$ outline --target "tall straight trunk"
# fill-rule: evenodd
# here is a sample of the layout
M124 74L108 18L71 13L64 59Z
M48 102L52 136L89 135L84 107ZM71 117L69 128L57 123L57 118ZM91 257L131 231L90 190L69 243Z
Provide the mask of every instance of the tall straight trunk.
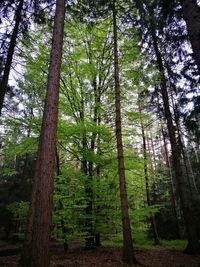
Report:
M171 166L169 159L169 155L167 145L166 138L164 132L162 124L161 127L162 137L164 144L164 150L166 161L166 165L169 171L169 177L168 181L169 189L171 200L171 204L175 219L176 230L177 234L177 238L180 238L181 236L181 232L179 224L178 214L177 209L177 202L175 197L175 193L173 181Z
M182 7L184 18L186 22L188 32L192 47L194 55L194 59L195 59L200 75L200 8L197 4L197 0L181 0Z
M101 245L101 237L100 232L96 230L95 233L95 243L96 247L100 247ZM96 212L96 224L98 224L99 220L98 221L98 216L100 212L101 208L99 204L98 203L100 200L100 195L97 194L97 198L96 203L97 201ZM99 156L101 155L100 146L100 137L101 137L100 133L98 133L97 142L97 155ZM97 183L101 182L100 181L100 175L101 171L100 164L98 164L96 168ZM100 109L98 110L98 114L97 123L99 127L101 124L101 116ZM101 99L101 95L100 88L98 89L99 101L99 107L100 107Z
M161 86L161 92L163 101L165 117L166 117L167 124L172 152L173 164L180 198L183 215L187 232L188 244L185 252L191 254L196 254L200 252L200 245L198 240L198 236L193 211L192 213L191 203L188 190L187 189L187 183L182 171L182 168L180 160L180 156L181 152L176 137L175 127L174 127L171 113L169 103L169 98L167 90L167 83L165 75L164 67L161 54L158 46L157 39L154 26L152 18L150 22L151 23L150 28L155 54L156 55L157 65L160 72Z
M118 48L117 26L116 21L116 17L115 0L113 0L113 26L114 48L114 70L115 92L115 97L116 119L116 132L117 146L118 168L119 175L120 191L121 209L122 215L123 237L123 255L122 257L123 261L130 265L137 262L134 255L132 236L128 208L128 203L126 186L125 171L124 161L123 148L122 138L121 115L121 107L120 90L119 71Z
M43 118L42 126L35 172L34 178L35 184L33 191L34 192L30 209L32 210L33 215L32 215L29 228L31 236L29 241L30 255L29 261L25 266L38 267L48 267L50 263L50 251L51 219L52 210L53 188L53 178L55 170L56 139L58 115L59 85L62 52L65 9L65 0L56 0L56 8L52 41L52 45L50 62L48 76L48 81L46 97Z
M85 244L86 249L91 249L95 247L96 246L94 229L93 216L94 210L93 203L94 199L93 192L93 172L94 164L92 160L91 159L88 163L88 176L89 182L87 186L86 184L86 196L88 200L88 205L86 208L86 214L90 216L89 220L91 220L88 226L90 225L91 226L87 229L88 231L89 237L86 238L86 246ZM97 86L96 77L94 77L93 85L95 102L94 105L94 114L93 121L96 126L97 124L99 100L99 99L97 95ZM90 150L93 154L95 149L95 144L97 135L96 132L94 132L91 137L90 148Z
M139 107L140 116L140 120L142 135L143 144L143 148L144 166L144 170L145 184L146 190L147 204L149 208L151 205L151 200L149 186L148 166L147 163L147 151L146 140L144 127L141 115L142 115L141 108ZM157 245L160 243L159 239L158 234L155 217L153 214L150 214L150 220L152 232L153 232L154 244Z
M172 172L172 167L169 159L169 155L167 146L167 142L164 130L164 127L162 122L163 118L161 114L160 105L159 101L158 88L155 88L156 92L157 105L158 109L158 115L160 119L161 134L160 139L161 140L163 140L164 146L164 152L166 165L169 172L169 176L168 180L169 190L171 201L172 210L174 215L176 228L177 236L177 238L181 238L181 231L179 223L178 210L178 206L175 195L175 191Z
M171 100L174 113L174 116L177 130L178 140L182 155L185 169L187 175L189 188L190 189L191 197L192 198L196 198L196 195L198 195L198 190L196 184L194 175L189 157L188 157L184 142L183 138L182 137L180 121L180 116L178 108L173 95L173 91L176 92L176 89L174 84L172 85L171 83L173 90L171 93Z
M5 66L2 79L0 82L0 117L2 111L4 100L8 85L8 81L11 67L12 62L15 48L17 40L21 18L23 7L24 0L20 0L19 3L19 4L15 13L15 25L12 34L9 47L8 50Z
M67 227L65 226L65 222L62 214L61 213L61 217L60 221L62 230L62 239L64 240L63 245L63 246L65 253L68 249L67 234ZM60 160L58 148L56 146L56 170L57 176L61 175L60 164ZM59 209L62 210L64 209L64 206L62 201L60 198L59 203Z

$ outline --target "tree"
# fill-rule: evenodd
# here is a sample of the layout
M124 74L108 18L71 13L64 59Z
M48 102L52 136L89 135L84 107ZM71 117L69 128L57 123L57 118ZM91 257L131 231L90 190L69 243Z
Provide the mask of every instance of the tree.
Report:
M52 0L44 1L45 0L40 1L36 0L32 1L26 0L17 1L18 5L14 8L16 8L14 19L15 23L11 34L7 33L9 32L4 33L3 37L1 41L1 47L3 55L1 58L3 62L0 67L2 75L0 82L0 117L2 110L5 96L8 89L8 85L10 72L14 55L17 42L20 34L26 35L30 21L32 22L32 18L34 18L34 22L40 24L45 22L45 9L51 10L51 4ZM13 13L12 7L13 1L8 0L4 3L0 3L0 13L2 13L2 20L10 20L9 16L12 16L12 11ZM9 35L11 35L9 43L7 48L5 44L8 41L6 40ZM6 60L4 55L4 54L6 54ZM47 5L50 4L50 7ZM27 38L27 33L26 36Z
M196 0L181 0L182 7L183 11L184 18L186 22L187 27L189 36L191 43L194 55L194 59L195 59L200 75L200 8L198 5Z
M56 147L56 136L58 116L59 83L62 51L65 8L65 0L56 0L56 9L52 41L52 45L50 62L48 74L48 80L46 97L43 118L41 133L36 164L34 179L34 183L32 191L32 196L29 217L28 233L27 237L26 244L30 249L30 258L25 264L26 266L41 267L49 266L50 262L50 253L49 251L51 228L52 199L53 195L53 180L55 163Z
M125 172L122 137L121 116L121 111L120 88L119 72L118 51L118 39L117 34L116 11L116 4L115 0L113 0L113 27L114 49L114 70L115 92L115 97L116 119L115 123L116 127L117 150L118 166L119 178L120 186L120 190L121 210L122 214L123 236L123 261L131 265L134 263L138 263L134 256L132 236L130 222L128 211L128 203L126 187Z
M144 166L144 173L146 189L147 204L149 208L151 205L151 200L149 184L148 166L147 161L147 147L146 142L145 129L143 120L142 115L142 103L143 105L141 98L142 100L142 94L138 95L141 99L137 101L139 102L138 103L140 118L141 130L142 134L143 148ZM157 245L160 243L157 230L155 217L152 213L150 216L150 221L153 234L154 242L155 245Z
M10 72L12 61L14 53L15 45L16 47L17 38L19 30L22 14L24 0L20 0L20 1L15 14L15 24L11 38L8 51L5 65L2 78L0 82L0 115L1 117L1 112L3 105L4 99L7 89L8 84L8 80Z
M160 51L158 47L157 38L155 32L152 16L150 20L151 26L151 33L153 42L154 50L156 55L157 65L161 76L161 80L160 84L162 97L164 106L164 112L167 123L172 152L173 164L175 172L180 199L187 232L188 241L188 245L185 251L191 254L199 253L200 247L198 240L198 236L196 230L195 219L191 207L191 200L189 196L189 193L187 189L187 181L186 181L182 171L180 159L180 155L181 151L177 140L175 131L175 127L173 123L172 116L170 109L168 92L167 87L167 83L164 71L164 67L162 57Z

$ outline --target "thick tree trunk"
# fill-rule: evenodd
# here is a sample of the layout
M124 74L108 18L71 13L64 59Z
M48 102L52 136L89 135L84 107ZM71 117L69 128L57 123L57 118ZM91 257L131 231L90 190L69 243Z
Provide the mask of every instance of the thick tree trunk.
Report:
M183 13L186 23L188 31L189 36L191 43L194 55L194 58L198 67L199 73L200 75L200 8L197 4L197 0L181 0L182 5Z
M152 20L150 25L153 44L157 62L158 68L160 72L161 78L161 91L163 100L165 117L166 117L167 124L170 140L172 152L173 164L180 198L183 215L187 232L188 244L187 248L186 248L185 252L192 254L196 254L200 252L200 245L198 240L198 236L194 216L192 211L190 197L187 188L187 183L185 178L182 172L182 168L180 160L180 156L181 152L176 137L175 128L173 124L172 116L169 105L169 99L167 89L167 85L162 58L160 51L158 47L157 38L154 30L154 26Z
M18 35L20 23L21 21L21 15L22 13L24 0L20 0L20 1L15 14L15 24L11 38L10 43L8 50L5 66L2 79L0 82L0 117L2 111L4 100L8 85L8 81L11 67L13 57Z
M120 91L119 72L118 51L117 34L116 15L115 4L115 0L113 0L113 25L114 47L114 64L115 96L116 119L116 132L117 146L118 166L120 189L121 210L122 214L123 237L123 261L130 265L137 262L134 255L132 236L129 216L128 209L128 203L126 186L125 173L124 159L123 152L122 133L121 122L121 106Z
M44 110L42 127L35 173L34 177L35 185L33 189L32 200L30 210L32 211L32 215L30 219L28 228L30 232L28 243L30 250L30 255L29 262L25 266L38 267L48 267L50 263L50 252L49 248L50 244L51 226L52 203L53 193L53 178L55 170L56 135L57 128L58 114L59 85L62 50L65 9L65 0L57 0L56 5L56 10L54 24L51 55L49 68L47 92L46 97Z

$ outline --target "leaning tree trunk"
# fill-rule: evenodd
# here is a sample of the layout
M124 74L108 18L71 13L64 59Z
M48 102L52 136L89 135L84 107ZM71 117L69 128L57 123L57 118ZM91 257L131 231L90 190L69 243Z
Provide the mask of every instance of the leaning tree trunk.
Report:
M183 11L184 18L186 22L187 27L189 36L191 43L194 55L194 58L198 67L199 73L200 75L200 8L197 4L197 0L181 0L182 7Z
M116 131L117 147L118 167L120 187L120 191L121 209L122 215L123 237L123 261L130 265L137 262L134 255L132 236L129 216L128 209L128 203L126 186L125 173L124 159L123 152L122 133L121 120L121 106L120 91L119 72L118 51L117 32L116 17L115 0L113 0L113 25L114 47L114 69L115 91L115 97L116 119Z
M21 15L22 13L24 0L20 0L20 1L15 14L15 24L11 38L10 43L8 50L5 66L2 79L0 82L0 117L3 106L4 100L8 85L9 74L10 72L12 61L16 44L17 40L18 33L21 20Z
M28 222L33 226L30 230L31 237L29 241L30 255L29 262L25 266L38 267L48 267L50 263L50 252L49 245L50 247L51 224L52 204L53 194L53 178L55 170L56 137L58 114L59 86L62 51L65 10L65 0L56 0L56 9L52 41L52 47L51 54L48 77L48 83L43 118L38 154L34 178L35 182L33 198L34 198L30 208L33 213L32 220Z
M179 193L183 215L187 232L188 244L185 252L189 254L196 254L200 252L200 245L198 240L198 236L196 227L194 215L192 211L190 197L187 188L187 183L182 171L182 165L181 167L180 157L181 151L176 138L175 128L173 124L172 115L170 109L168 92L167 91L167 83L164 70L164 67L161 54L159 49L152 19L151 18L150 24L151 22L150 28L155 54L156 55L157 65L160 72L161 86L161 92L163 101L165 117L166 117L167 124L172 152L172 156L175 175L177 181L177 185Z

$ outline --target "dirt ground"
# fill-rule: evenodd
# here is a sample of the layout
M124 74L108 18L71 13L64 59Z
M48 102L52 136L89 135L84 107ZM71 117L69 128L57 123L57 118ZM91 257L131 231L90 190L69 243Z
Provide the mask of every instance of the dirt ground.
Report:
M121 248L105 247L101 247L97 249L89 251L85 251L84 249L80 248L73 247L69 249L67 253L64 253L61 247L55 246L52 248L51 267L124 267L128 266L121 261ZM135 249L135 255L137 259L143 266L150 267L200 267L200 255L198 256L185 255L180 251L161 248L151 250L145 249ZM0 267L16 267L19 256L17 252L16 255L12 255L0 257ZM142 266L140 265L133 265L136 266Z

